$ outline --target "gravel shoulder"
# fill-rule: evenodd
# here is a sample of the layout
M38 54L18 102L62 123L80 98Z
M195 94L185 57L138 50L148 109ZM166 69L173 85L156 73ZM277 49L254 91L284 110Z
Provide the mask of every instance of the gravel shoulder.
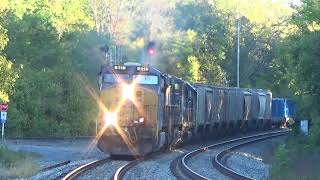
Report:
M22 151L29 152L33 154L37 157L33 161L40 166L40 169L60 163L66 161L70 160L71 162L69 164L56 168L35 174L34 176L25 178L26 179L38 180L43 179L61 179L61 177L79 166L90 162L95 160L102 159L108 156L100 151L96 146L92 138L82 138L80 139L39 139L28 139L10 140L6 140L5 145L11 150L18 151Z
M91 138L84 139L73 139L51 140L6 140L6 144L9 149L16 151L23 151L30 152L37 155L36 163L38 163L41 167L45 167L68 160L74 161L95 158L102 158L106 156L106 155L97 149Z

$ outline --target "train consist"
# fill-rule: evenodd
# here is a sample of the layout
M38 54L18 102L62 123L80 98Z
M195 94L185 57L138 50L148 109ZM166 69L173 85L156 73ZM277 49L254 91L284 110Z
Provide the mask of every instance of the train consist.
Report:
M269 90L253 89L245 89L226 87L218 87L200 84L192 84L177 77L162 73L156 68L149 66L145 66L135 63L125 63L124 65L102 66L100 74L100 100L103 105L99 123L99 128L100 136L98 142L99 149L112 155L129 155L142 156L161 149L170 147L178 143L185 142L191 139L219 136L235 132L244 132L250 129L264 129L269 128L273 125L278 126L284 124L287 120L279 118L273 119L271 115L272 94Z

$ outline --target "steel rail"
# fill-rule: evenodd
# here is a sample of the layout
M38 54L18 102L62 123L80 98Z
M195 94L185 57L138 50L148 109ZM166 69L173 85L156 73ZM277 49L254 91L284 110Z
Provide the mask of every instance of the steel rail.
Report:
M216 147L219 146L228 144L243 140L246 140L259 137L268 136L275 134L282 133L286 133L290 131L288 130L280 130L276 131L275 131L264 133L248 136L234 139L225 141L200 148L192 151L184 155L181 160L181 170L182 170L184 174L188 175L191 179L197 179L208 180L211 178L208 178L196 172L190 168L187 164L188 160L200 153L203 152L204 152L208 149L211 149Z
M70 180L74 179L80 175L82 173L86 171L94 168L101 165L111 161L113 160L109 158L105 158L105 159L98 160L88 163L77 168L70 172L65 176L61 179L66 180Z
M259 138L255 139L249 141L234 145L234 146L227 148L221 151L214 157L212 162L214 166L215 167L223 174L234 179L245 180L253 180L255 179L245 175L244 175L235 171L223 164L221 160L223 159L223 157L232 151L240 147L253 143L280 136L286 135L288 132L282 132L275 134L274 134Z
M129 170L130 169L141 162L141 160L140 159L136 159L136 160L130 162L126 164L118 169L117 170L113 175L111 178L111 180L120 180L124 179L124 176Z

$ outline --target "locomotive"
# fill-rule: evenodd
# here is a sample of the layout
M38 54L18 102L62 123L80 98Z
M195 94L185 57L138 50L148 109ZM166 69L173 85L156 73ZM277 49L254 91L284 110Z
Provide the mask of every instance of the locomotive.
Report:
M237 132L245 132L251 129L264 129L269 128L273 125L284 124L283 120L271 118L271 110L272 94L269 90L255 89L246 89L227 87L219 87L201 84L192 84L177 77L166 74L151 66L146 66L136 63L126 63L123 65L105 65L101 67L100 78L100 100L103 105L98 124L99 130L101 135L98 140L98 148L102 151L111 155L123 155L144 156L148 154L159 150L168 148L180 143L186 142L193 138L203 138L210 137L214 135L221 135Z

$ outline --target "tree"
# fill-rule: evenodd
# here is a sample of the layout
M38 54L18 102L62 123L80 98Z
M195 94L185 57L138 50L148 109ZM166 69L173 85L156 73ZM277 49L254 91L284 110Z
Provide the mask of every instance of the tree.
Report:
M93 134L94 130L94 118L97 111L94 101L86 90L85 86L96 86L95 81L96 76L92 71L96 70L97 74L99 65L102 64L102 57L97 54L98 50L99 44L103 39L95 33L89 33L90 29L90 23L86 24L83 17L79 14L78 19L71 18L64 22L65 14L69 13L67 10L59 9L60 5L55 5L49 6L49 2L41 1L30 1L34 6L30 7L29 11L24 11L30 4L19 3L2 15L1 21L8 31L7 34L10 40L4 52L8 58L15 60L16 64L22 64L23 68L20 73L20 79L17 80L11 96L11 108L9 109L10 123L8 123L9 132L14 136L60 136L83 135ZM82 77L92 80L90 83L82 83L78 77ZM72 13L78 12L70 7L69 11ZM76 3L74 0L68 3Z
M293 17L291 21L296 28L296 31L285 39L281 44L278 56L278 65L284 72L285 76L278 78L283 79L289 83L289 87L293 92L297 101L301 104L304 104L301 107L300 116L305 117L311 117L313 121L314 126L313 126L310 140L310 144L319 148L320 142L320 136L319 132L320 122L320 114L318 108L320 104L320 81L319 83L320 73L319 69L320 67L319 54L320 42L320 18L319 14L320 10L320 5L318 0L304 0L302 6L297 8L298 12Z
M0 101L3 102L9 102L9 97L12 93L12 90L14 86L14 84L18 77L18 71L14 68L14 64L6 58L4 53L3 51L7 45L7 44L9 40L7 34L7 30L3 27L3 23L0 22ZM0 4L0 15L4 14L4 12L7 8L8 6L8 2L3 0Z
M184 1L176 4L176 10L177 12L174 20L177 28L183 31L187 31L189 29L195 32L195 36L191 45L193 51L190 57L194 60L197 59L199 66L199 71L201 78L199 78L200 81L209 83L214 84L226 84L226 78L225 71L221 68L221 64L225 57L225 49L226 45L224 40L225 38L225 27L221 18L217 15L218 11L212 6L205 1L198 3L194 1L189 1L185 2ZM180 63L185 65L184 68L188 69L190 65L190 58L186 58L184 63ZM189 13L194 11L199 13Z

